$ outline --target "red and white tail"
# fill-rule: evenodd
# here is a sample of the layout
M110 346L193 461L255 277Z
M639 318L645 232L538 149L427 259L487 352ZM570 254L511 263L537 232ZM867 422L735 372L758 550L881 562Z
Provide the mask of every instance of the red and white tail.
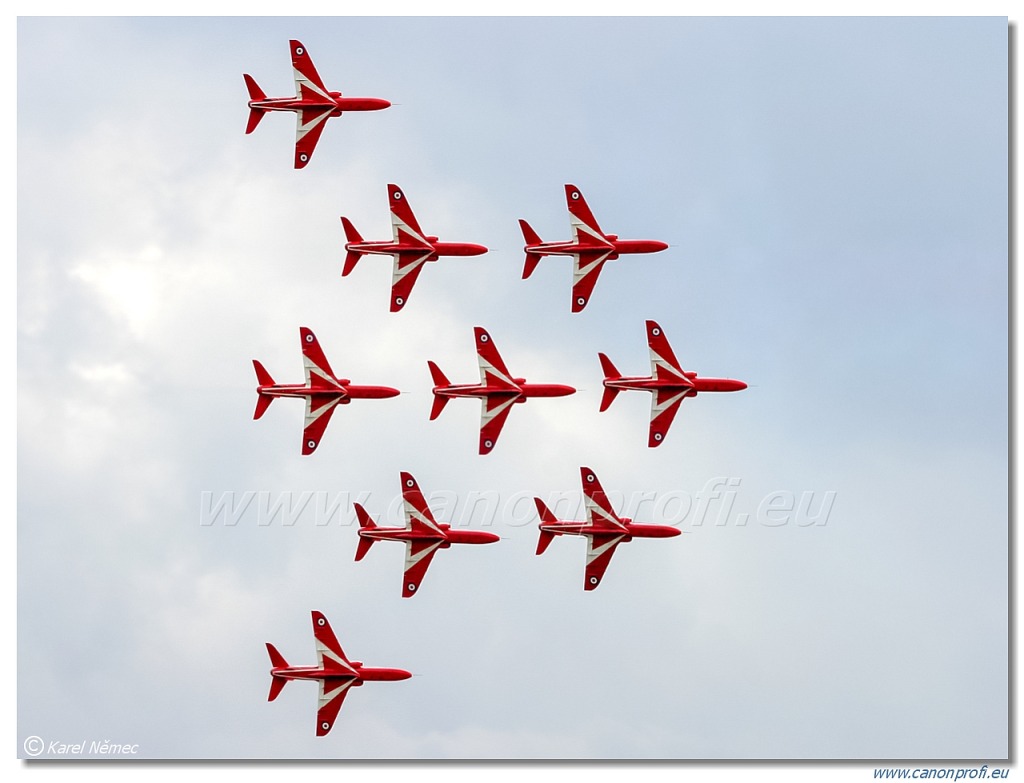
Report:
M616 380L622 377L618 370L607 356L603 353L599 353L599 357L604 375L605 375L605 381L612 380ZM618 394L621 389L605 386L603 395L599 411L602 412L608 409Z
M535 497L535 502L541 522L541 525L545 524L554 523L558 521L553 513L540 498ZM552 532L541 529L536 554L539 555L543 553L556 535Z
M251 76L247 74L243 74L246 85L251 101L258 101L265 100L267 96L265 94ZM253 132L266 112L265 110L260 108L250 107L250 112L245 133L249 134Z
M522 279L526 279L530 277L544 254L529 250L528 247L542 244L542 240L539 236L525 220L520 219L519 222L526 244L526 256Z
M348 248L348 244L355 243L363 243L363 238L355 228L353 224L345 217L341 217L341 221L346 235L347 242L346 247L347 253L342 273L342 276L346 276L352 272L360 258L364 255L362 252L352 250Z
M253 363L257 378L259 387L274 385L274 380L258 360L253 360ZM254 415L254 420L259 419L267 410L274 398L267 394L258 391L258 397Z
M359 525L361 530L366 529L366 530L375 529L377 526L361 504L355 503L354 505ZM355 557L355 561L361 561L370 549L376 539L367 538L360 536Z
M288 667L288 663L284 658L272 644L266 642L266 646L270 657L272 668L284 668ZM272 680L268 697L268 701L272 701L276 699L287 682L286 678L272 674Z
M446 387L451 385L449 380L436 364L432 361L428 360L428 366L430 370L435 389L439 387ZM435 420L440 414L446 405L450 398L446 396L438 394L435 390L433 403L430 416L430 420Z

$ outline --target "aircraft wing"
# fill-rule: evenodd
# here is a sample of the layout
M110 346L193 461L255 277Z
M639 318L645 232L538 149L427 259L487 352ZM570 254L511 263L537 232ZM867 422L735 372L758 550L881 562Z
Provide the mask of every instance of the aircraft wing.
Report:
M581 312L588 303L604 264L613 250L608 249L574 254L572 297L572 312Z
M315 610L311 612L317 657L317 668L322 669L338 669L341 675L354 677L358 674L347 658L326 617L320 612Z
M488 332L481 327L474 327L474 334L481 380L481 385L502 387L518 394L521 390L513 379Z
M671 388L673 389L652 389L651 409L648 446L653 448L659 445L664 439L683 399L692 393L689 389Z
M312 60L302 43L296 40L291 40L290 45L296 90L296 96L300 98L330 98L329 94L313 64Z
M312 394L305 396L306 404L302 448L302 455L313 454L320 442L335 408L345 397L341 394Z
M334 724L343 702L352 685L358 680L354 676L344 678L329 678L319 680L319 691L316 732L316 736L324 736L329 733Z
M614 553L616 547L626 535L625 533L587 535L587 560L585 570L585 579L584 590L589 591L595 589L600 583Z
M398 243L406 243L419 244L433 251L433 246L427 239L419 225L411 208L402 191L397 185L389 184L388 189L394 241Z
M402 309L407 301L424 264L429 260L433 252L431 248L420 255L413 257L400 253L393 254L394 260L390 312L397 312Z
M344 392L343 388L338 382L323 352L317 339L311 330L306 327L300 327L300 337L306 381L306 385L312 388L324 389L326 391L333 391Z
M403 597L410 597L416 592L437 549L444 543L443 538L425 541L408 541L406 549L405 570L403 588Z
M330 115L330 109L323 108L297 109L296 114L297 123L294 168L299 169L304 168L310 160L328 119Z
M400 476L402 484L403 503L408 529L423 534L431 534L444 535L433 516L422 492L413 476L407 472L402 472Z
M573 185L566 183L565 188L567 206L569 211L574 242L583 245L612 249L613 247L600 228L580 190Z
M647 335L651 365L652 378L658 380L669 380L692 388L693 383L685 374L674 354L671 347L660 326L652 320L647 320L646 325Z
M598 479L593 471L586 467L581 467L581 475L586 511L590 524L607 529L616 535L620 533L625 534L626 529L612 508L611 504Z
M515 392L504 394L495 394L482 398L481 423L479 446L479 454L484 455L489 453L494 447L503 426L519 394Z

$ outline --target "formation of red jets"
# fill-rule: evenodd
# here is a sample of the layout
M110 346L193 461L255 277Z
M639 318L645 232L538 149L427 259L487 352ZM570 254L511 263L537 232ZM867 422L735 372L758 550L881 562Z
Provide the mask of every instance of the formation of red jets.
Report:
M475 256L488 252L481 244L442 241L422 230L403 191L396 184L387 185L393 235L391 241L366 241L347 217L340 217L346 238L343 276L351 275L362 255L388 255L393 259L389 312L402 311L425 264L443 257ZM476 397L481 401L478 454L490 454L514 405L536 397L560 397L576 393L574 386L530 382L509 372L490 334L478 325L473 333L480 375L479 383L452 384L435 362L427 361L433 384L433 403L429 418L434 421L452 398ZM572 313L581 312L589 302L604 264L622 255L660 252L669 246L657 240L624 240L601 230L579 188L566 183L565 193L573 239L545 243L525 220L519 220L526 255L522 278L529 278L544 255L564 255L573 258ZM701 392L725 392L746 389L744 381L704 377L682 369L660 325L648 319L646 328L651 367L651 376L623 376L604 353L597 354L604 376L600 411L604 412L623 389L651 392L648 447L661 446L682 401ZM319 446L335 408L355 400L396 397L400 391L388 386L358 385L335 374L311 329L299 328L305 375L304 383L278 384L259 361L253 361L257 379L256 419L261 418L276 397L296 397L306 401L301 453L310 456ZM416 594L436 551L457 544L484 544L499 541L496 533L456 529L435 519L415 478L409 472L400 472L405 527L379 526L361 504L354 504L359 527L355 561L363 561L375 541L404 541L406 548L401 596L408 598ZM617 514L592 468L580 468L586 521L559 520L540 497L534 498L540 523L536 555L542 554L557 535L583 536L587 541L584 590L593 591L601 582L617 546L634 538L668 538L681 533L675 526L636 523ZM269 99L249 74L243 76L250 96L247 134L253 131L268 111L294 111L297 121L294 169L307 166L328 119L349 112L374 111L389 108L391 102L378 98L353 98L326 89L305 47L297 40L290 41L296 96ZM365 682L401 680L412 676L403 669L367 667L346 657L324 614L311 612L318 659L314 666L290 666L273 645L267 644L272 666L269 700L274 701L289 679L317 680L319 689L316 735L325 736L333 726L348 690Z

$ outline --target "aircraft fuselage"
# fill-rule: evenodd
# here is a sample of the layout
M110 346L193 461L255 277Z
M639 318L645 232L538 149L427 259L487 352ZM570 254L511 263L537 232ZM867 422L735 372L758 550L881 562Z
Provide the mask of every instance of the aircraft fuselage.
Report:
M635 538L667 538L677 536L682 532L674 526L639 523L635 523L628 519L621 519L624 530L606 525L597 526L589 523L581 522L549 522L540 524L540 530L555 535L616 535L621 533L627 536L626 541Z
M322 668L314 666L299 666L277 667L272 668L270 672L273 676L289 680L357 680L352 685L359 686L365 681L396 681L411 678L412 674L405 670L394 668L370 667L363 667L360 662L352 662L356 674L343 669L331 668Z
M738 391L747 388L747 384L740 380L717 378L699 378L696 373L686 372L686 377L690 379L692 385L647 376L606 379L603 383L605 387L623 390L634 390L651 391L677 389L681 391L690 390L694 394L701 392L723 392Z
M558 397L570 395L576 392L574 387L558 384L534 384L526 383L524 379L514 379L519 391L510 389L506 386L495 386L479 384L465 384L434 387L433 392L438 395L448 397L483 397L500 396L515 397L517 403L525 402L527 398L536 397Z
M546 242L525 246L525 251L532 254L553 255L602 254L610 250L609 260L613 260L624 254L639 254L660 252L668 248L668 244L657 240L620 240L614 235L606 235L607 245L583 244L570 241L560 242Z
M499 541L499 536L488 531L470 530L452 530L448 524L440 524L441 534L431 533L426 533L406 528L386 527L363 528L359 530L360 537L376 541L382 540L401 541L416 541L443 540L442 548L446 548L452 544L484 544Z
M351 385L342 379L340 386L335 389L320 387L314 388L304 384L285 384L263 385L257 387L257 393L271 397L293 397L297 398L316 397L331 398L341 396L344 402L351 399L378 399L398 396L402 392L391 387L365 385Z
M292 97L270 98L249 101L248 106L252 109L259 109L265 111L298 111L322 109L331 111L331 116L338 116L347 111L373 111L385 109L391 106L390 102L384 99L363 97L344 97L339 93L331 93L331 100L323 97L309 98Z
M346 251L366 254L385 255L406 254L416 256L422 255L428 249L420 245L415 245L383 241L381 242L350 242L345 245ZM442 256L455 257L461 257L481 255L487 252L487 248L479 244L454 242L439 242L436 237L426 237L433 249L427 261L433 261Z

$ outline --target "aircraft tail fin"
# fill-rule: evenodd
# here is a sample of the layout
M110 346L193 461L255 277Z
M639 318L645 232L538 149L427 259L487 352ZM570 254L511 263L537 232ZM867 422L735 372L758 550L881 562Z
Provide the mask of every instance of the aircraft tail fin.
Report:
M376 525L372 519L361 504L355 503L354 505L359 525L361 530L375 529ZM356 562L362 560L370 549L375 540L373 539L360 536L355 557Z
M526 279L530 277L543 256L543 254L527 250L522 279ZM525 220L520 219L519 222L527 247L541 244L542 240L539 236Z
M622 377L618 370L607 356L603 353L599 353L599 357L604 375L606 380L613 380ZM600 412L607 410L621 390L616 388L605 386L600 408Z
M450 381L436 363L428 360L428 366L430 370L434 386L437 387L446 387L450 385ZM430 420L435 420L443 410L450 398L439 394L435 390L433 403L430 416Z
M353 224L345 217L341 217L341 221L346 235L347 243L359 243L363 242L363 238L355 228ZM346 244L346 249L348 250L345 261L342 276L346 276L352 272L363 253L358 251L350 250Z
M267 394L258 391L258 397L256 407L254 414L254 420L261 418L270 405L274 398ZM274 380L263 366L258 360L253 360L253 363L259 386L266 386L274 384Z
M244 74L243 76L248 90L251 101L258 101L266 99L266 95L250 75ZM246 134L252 133L255 129L266 112L266 110L254 107L250 107L250 112L246 130Z
M272 644L266 642L266 646L270 657L272 668L278 668L287 667L288 663L284 658ZM272 701L276 699L287 682L285 678L272 674L272 680L268 697L268 701Z
M542 499L535 497L535 502L542 525L544 524L557 522L557 518L544 502ZM537 547L536 554L539 555L543 553L553 539L555 534L549 531L541 529Z

